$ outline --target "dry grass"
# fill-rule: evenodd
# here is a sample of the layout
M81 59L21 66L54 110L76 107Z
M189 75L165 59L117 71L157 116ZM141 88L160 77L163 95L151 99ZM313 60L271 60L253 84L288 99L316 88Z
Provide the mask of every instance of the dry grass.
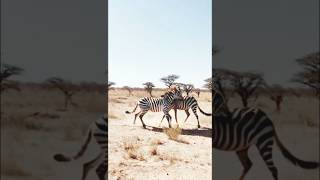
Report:
M182 129L178 127L174 128L164 128L164 133L168 136L170 140L173 140L180 143L188 144L190 143L184 140L180 137L178 136L181 135L182 131Z
M160 160L164 161L166 160L170 162L170 165L172 165L177 162L180 161L184 161L180 158L176 157L176 155L172 154L160 154L159 157Z
M153 157L154 156L158 155L157 146L153 146L150 151L150 153Z
M127 153L127 157L130 159L141 160L139 161L144 161L145 159L142 154L143 153L139 152L140 145L136 143L128 142L124 142L124 149Z

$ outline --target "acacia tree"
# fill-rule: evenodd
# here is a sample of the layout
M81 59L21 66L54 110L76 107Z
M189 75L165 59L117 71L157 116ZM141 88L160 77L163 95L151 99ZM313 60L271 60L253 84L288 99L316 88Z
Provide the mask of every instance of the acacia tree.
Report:
M64 95L64 110L67 110L69 104L76 107L77 105L77 104L73 102L72 98L77 91L79 91L79 89L77 86L70 82L61 78L56 77L52 77L52 78L47 79L47 83L61 91Z
M177 75L171 74L173 75L169 75L162 78L160 80L169 88L173 85L174 85L176 80L180 77Z
M122 88L128 91L128 96L132 95L132 88L128 86L125 86Z
M205 82L204 86L203 87L208 89L211 90L213 89L212 82L212 78L210 78L212 77L208 78L204 80Z
M183 86L182 86L184 91L185 91L187 95L188 97L190 92L191 93L193 91L194 87L194 85L190 84L183 84Z
M303 70L295 74L293 78L292 79L293 82L296 82L304 85L315 90L316 95L320 95L320 82L319 78L320 74L320 65L319 52L315 52L317 53L312 53L305 56L296 60L296 61L303 69Z
M217 73L221 76L220 80L225 81L228 85L232 87L233 91L234 92L240 96L243 106L246 107L248 106L248 100L255 95L257 96L258 92L256 91L265 84L265 82L262 74L249 72L239 72L223 69L216 69Z
M142 84L146 87L143 88L148 92L151 97L154 97L152 95L152 91L155 86L154 85L152 82L147 82Z
M19 91L20 91L20 89L18 85L15 81L8 80L11 76L18 75L20 75L24 70L22 68L15 66L7 64L3 64L2 68L1 66L1 72L0 77L1 89L0 87L1 92L7 89L13 89Z

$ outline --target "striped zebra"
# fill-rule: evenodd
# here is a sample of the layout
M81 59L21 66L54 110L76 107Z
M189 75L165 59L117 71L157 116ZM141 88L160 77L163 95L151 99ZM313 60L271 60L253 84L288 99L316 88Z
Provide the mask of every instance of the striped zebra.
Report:
M201 113L207 116L211 116L212 114L204 112L199 106L199 105L196 99L192 96L187 96L180 100L174 100L174 102L172 104L171 109L173 109L174 110L176 123L178 124L177 117L177 109L182 110L184 110L187 116L184 122L186 122L189 116L190 116L189 109L191 108L197 120L198 124L198 128L200 128L199 118L197 114L197 109L199 109ZM163 116L159 125L160 126L165 116Z
M171 105L175 99L183 99L182 94L180 89L178 88L174 88L167 92L165 94L161 96L161 98L146 97L142 98L137 102L135 107L132 111L132 112L127 111L124 113L130 114L135 112L138 106L139 106L140 110L139 112L135 114L135 116L133 124L135 124L136 119L138 115L142 123L144 129L146 126L142 119L145 114L150 110L152 112L158 112L163 111L169 125L169 128L171 128L171 117L169 113L170 109L171 109Z
M231 112L227 111L225 105L221 104L223 101L221 94L215 93L214 97L219 103L215 103L213 119L213 137L212 142L214 148L226 151L235 151L244 169L239 180L243 180L245 176L252 166L252 163L248 156L248 149L255 144L262 158L271 172L274 179L278 180L278 172L273 162L272 155L272 150L274 142L275 141L284 157L297 166L299 166L305 169L314 169L319 167L319 162L314 162L301 160L297 158L288 151L279 139L274 126L272 122L266 114L262 110L255 108L238 108Z
M96 171L97 177L98 175L99 180L105 180L105 176L107 171L108 152L107 148L108 148L107 140L108 136L107 134L108 128L107 124L108 124L107 120L108 121L106 116L103 117L98 119L94 122L91 125L87 133L86 139L85 140L79 152L75 155L71 157L66 156L62 154L58 154L54 155L54 159L57 161L62 162L66 162L78 159L79 158L83 155L92 137L93 136L100 147L101 148L101 152L93 159L83 164L83 169L82 176L81 180L85 180L87 175L90 170L96 166L97 166Z

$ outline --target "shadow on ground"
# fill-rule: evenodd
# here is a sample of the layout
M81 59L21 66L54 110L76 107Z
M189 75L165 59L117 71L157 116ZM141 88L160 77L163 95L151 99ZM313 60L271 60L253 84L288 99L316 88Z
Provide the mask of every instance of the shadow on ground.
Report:
M203 127L204 128L196 129L182 129L182 130L181 134L184 135L196 136L200 136L205 137L212 138L212 130L211 128ZM163 132L163 128L156 127L152 126L146 126L148 127L144 130L147 130L155 132Z

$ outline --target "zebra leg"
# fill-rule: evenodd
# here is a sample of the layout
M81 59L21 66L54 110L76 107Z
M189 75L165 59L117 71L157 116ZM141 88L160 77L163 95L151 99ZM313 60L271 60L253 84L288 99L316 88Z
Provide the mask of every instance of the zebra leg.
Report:
M105 176L107 171L107 166L105 162L102 162L98 167L96 170L96 173L99 178L99 180L105 180Z
M243 167L244 168L241 176L240 175L240 180L243 180L245 176L252 166L252 163L248 156L248 148L246 148L246 149L238 151L236 151L236 153Z
M146 126L143 121L142 119L143 117L146 113L147 112L141 112L141 115L140 113L139 117L143 126L143 128L146 128Z
M100 153L97 157L90 161L85 163L83 166L82 178L80 179L85 180L86 178L88 173L93 167L97 165L97 163L101 160L102 156L102 153Z
M192 110L197 120L198 126L199 129L200 127L199 118L197 114L197 107L193 107L195 108L192 108Z
M141 112L141 111L137 113L136 112L135 117L133 123L134 125L137 117Z
M159 127L160 127L165 116L164 114L159 125Z
M167 112L165 115L168 122L169 128L171 128L171 117L169 113Z
M187 110L186 108L185 112L187 116L184 122L185 123L190 115L188 108Z
M272 153L273 139L261 141L262 139L258 139L257 147L258 147L259 152L266 164L268 168L271 172L274 179L277 180L278 178L278 173L277 169L274 164L272 157ZM260 142L258 141L260 140Z
M179 125L177 119L177 109L174 109L175 117L176 122L178 127L179 127Z

